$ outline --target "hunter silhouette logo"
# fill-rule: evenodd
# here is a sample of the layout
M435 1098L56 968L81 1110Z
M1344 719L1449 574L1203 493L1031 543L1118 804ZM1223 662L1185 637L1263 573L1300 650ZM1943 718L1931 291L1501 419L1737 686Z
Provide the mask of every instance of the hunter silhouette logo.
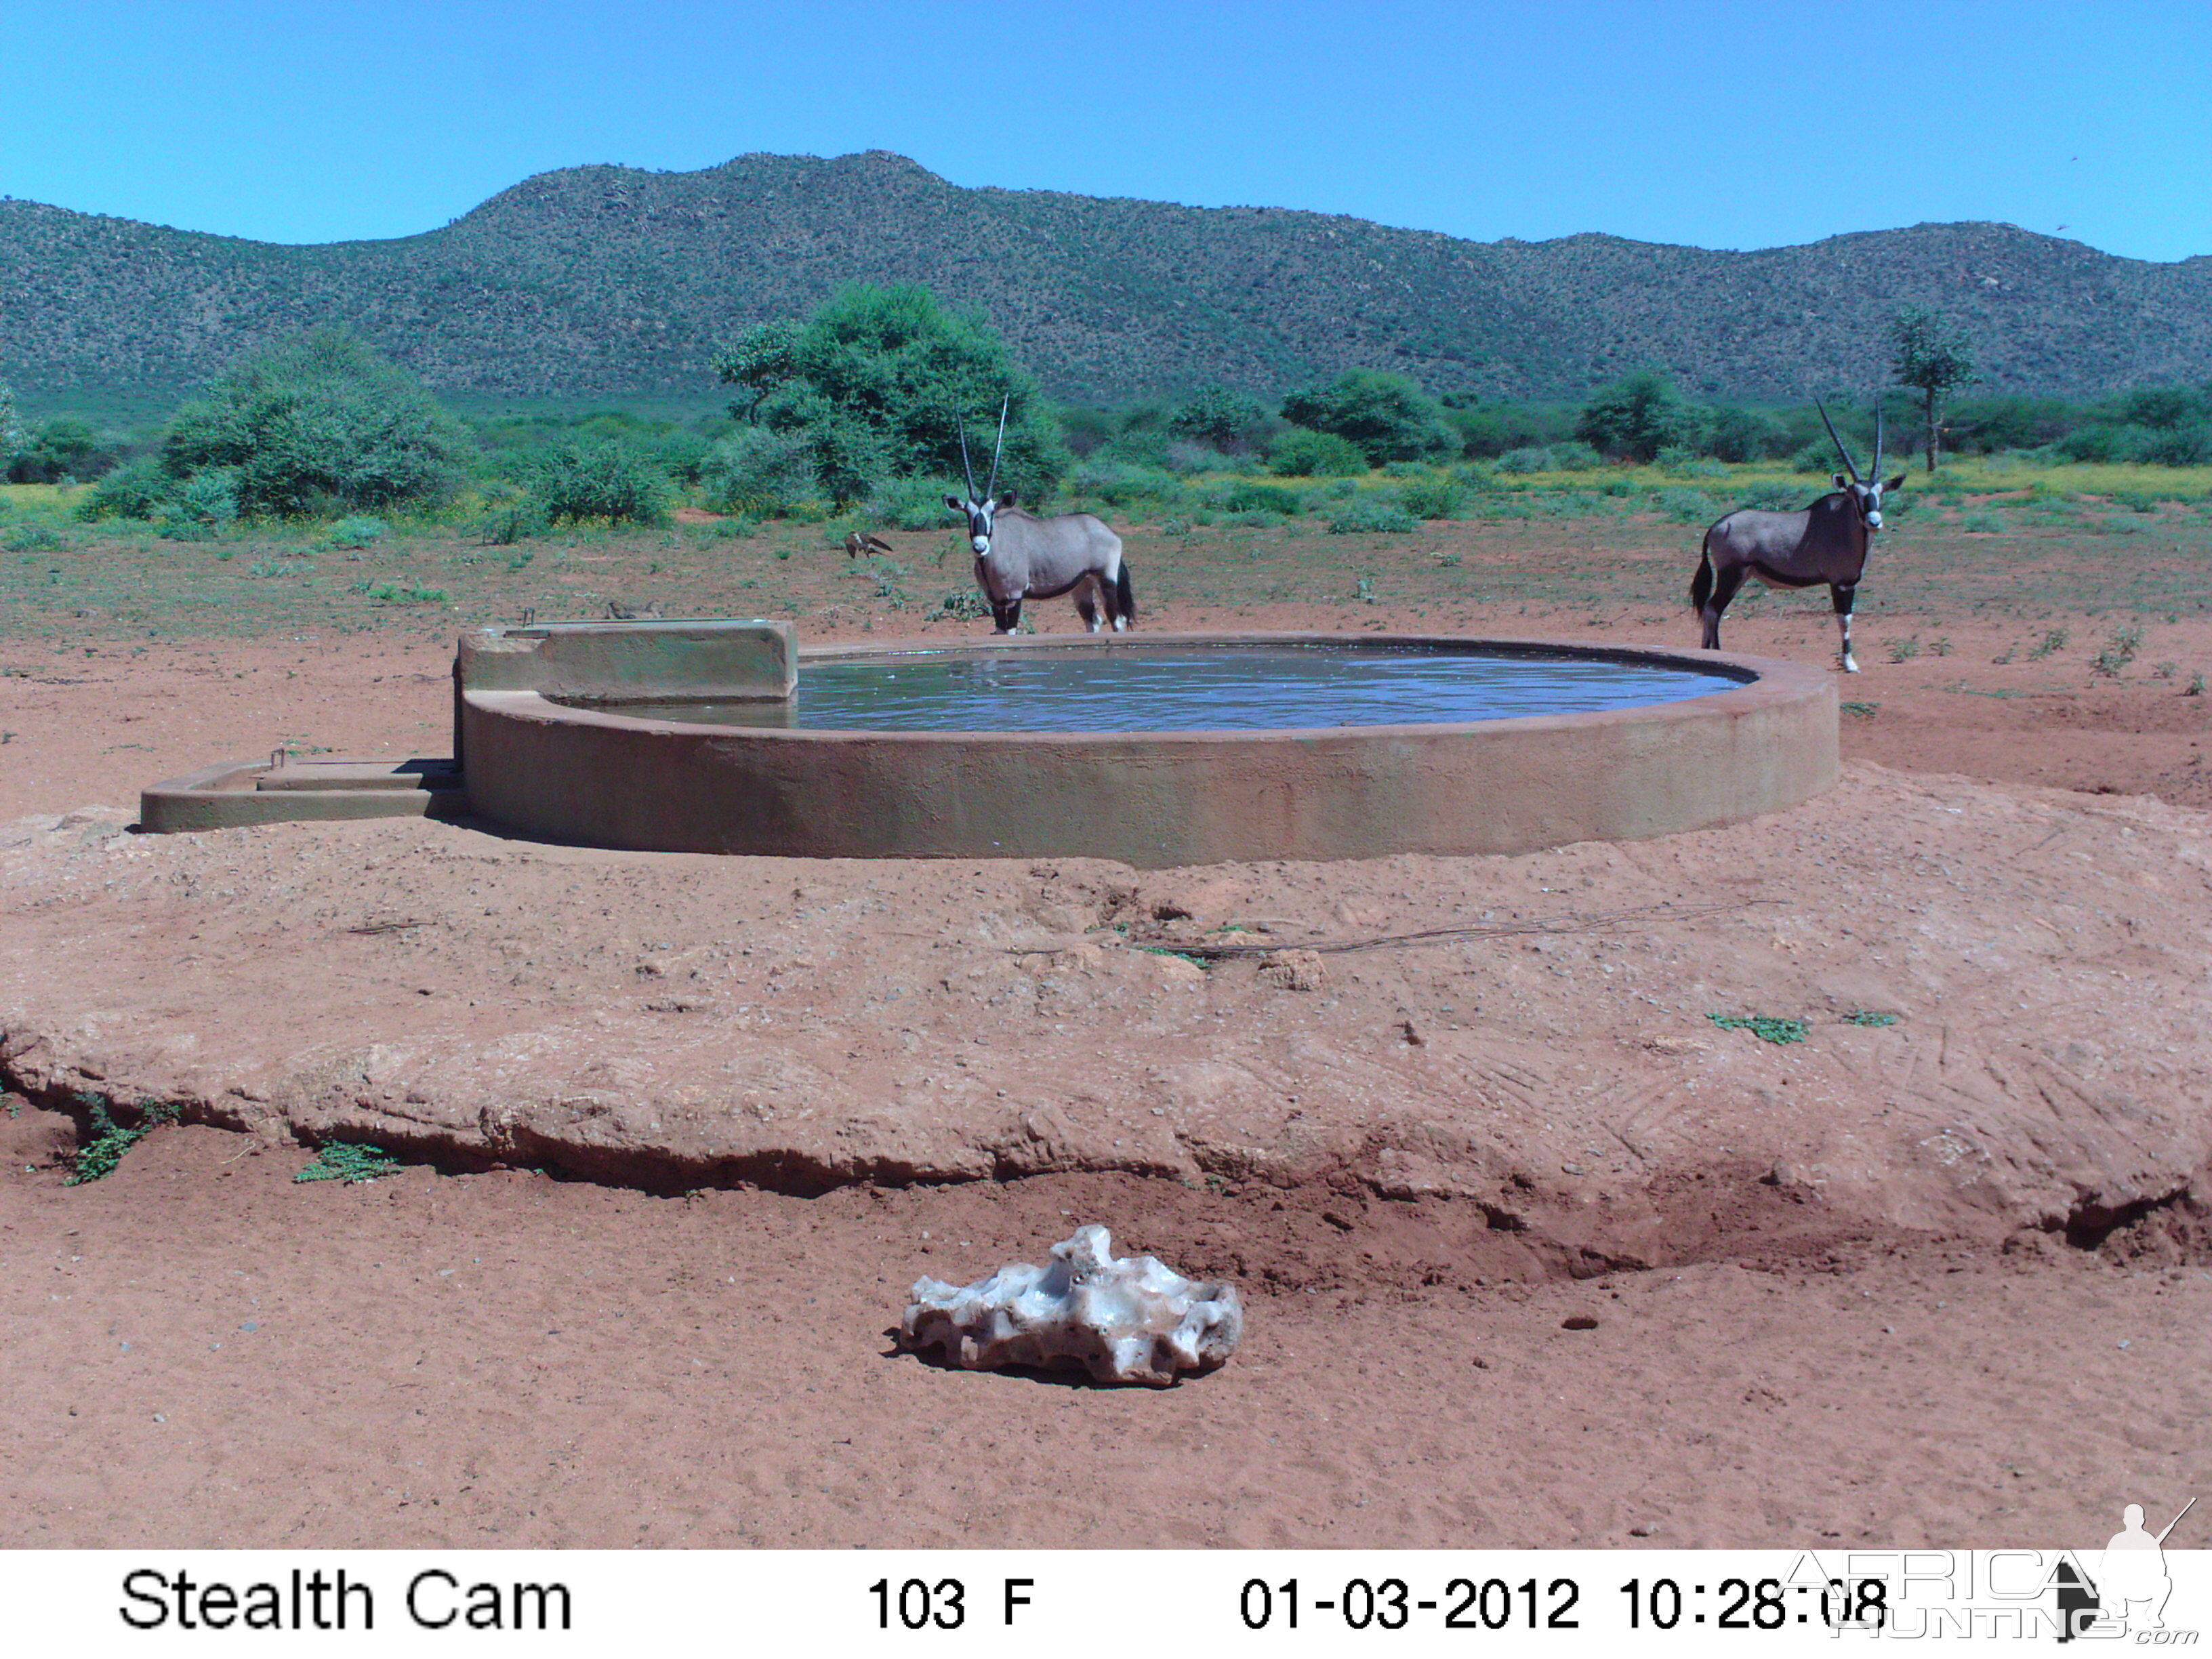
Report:
M2172 1587L2164 1559L2162 1544L2197 1502L2193 1496L2162 1531L2154 1535L2144 1528L2144 1511L2139 1504L2127 1504L2123 1511L2123 1529L2108 1541L2093 1577L2076 1571L2070 1559L2061 1562L2054 1576L2062 1627L2059 1641L2069 1642L2104 1620L2112 1621L2112 1633L2163 1632L2163 1612Z

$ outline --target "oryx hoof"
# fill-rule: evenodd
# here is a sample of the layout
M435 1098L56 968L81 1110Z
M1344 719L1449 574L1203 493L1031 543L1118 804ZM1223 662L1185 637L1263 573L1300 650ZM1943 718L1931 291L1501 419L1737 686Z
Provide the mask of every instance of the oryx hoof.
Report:
M1848 655L1841 659L1839 665L1841 672L1856 674L1860 672L1859 668L1854 659Z

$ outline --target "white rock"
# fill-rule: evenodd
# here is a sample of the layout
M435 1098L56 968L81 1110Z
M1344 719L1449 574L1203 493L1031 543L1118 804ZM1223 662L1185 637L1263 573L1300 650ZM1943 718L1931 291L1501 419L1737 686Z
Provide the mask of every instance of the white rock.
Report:
M1149 1255L1114 1260L1108 1229L1091 1224L1052 1248L1049 1265L1012 1264L965 1288L927 1278L917 1281L903 1320L904 1341L912 1349L940 1346L948 1363L964 1369L1073 1364L1085 1367L1095 1382L1170 1385L1180 1370L1208 1371L1229 1359L1242 1336L1242 1304L1231 1284L1188 1280Z

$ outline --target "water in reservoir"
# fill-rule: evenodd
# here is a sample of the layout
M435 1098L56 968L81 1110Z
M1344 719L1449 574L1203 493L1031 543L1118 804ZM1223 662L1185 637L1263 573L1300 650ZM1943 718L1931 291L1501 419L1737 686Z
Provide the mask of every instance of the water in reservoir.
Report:
M945 732L1238 730L1469 722L1525 716L1599 711L1670 702L1729 690L1743 682L1736 677L1662 665L1576 657L1393 646L1261 645L923 653L802 664L792 703L625 703L614 712L635 717L744 726Z

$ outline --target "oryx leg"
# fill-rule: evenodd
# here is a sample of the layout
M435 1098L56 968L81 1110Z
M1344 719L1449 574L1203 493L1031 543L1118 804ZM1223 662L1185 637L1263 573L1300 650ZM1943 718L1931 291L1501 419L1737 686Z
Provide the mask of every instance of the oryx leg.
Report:
M1859 671L1853 654L1851 641L1851 618L1856 587L1856 583L1831 585L1832 598L1839 632L1839 663L1843 672L1856 673Z
M1723 615L1745 579L1747 567L1730 565L1717 569L1712 591L1700 613L1703 625L1702 648L1715 650L1720 649L1719 625Z
M994 600L993 610L996 632L1001 635L1010 635L1016 632L1019 624L1022 599L1018 596L1002 605Z
M1088 632L1095 634L1100 631L1101 623L1100 598L1104 592L1095 580L1087 577L1076 587L1074 601L1076 609ZM1108 604L1108 615L1111 612L1110 593L1105 593Z

